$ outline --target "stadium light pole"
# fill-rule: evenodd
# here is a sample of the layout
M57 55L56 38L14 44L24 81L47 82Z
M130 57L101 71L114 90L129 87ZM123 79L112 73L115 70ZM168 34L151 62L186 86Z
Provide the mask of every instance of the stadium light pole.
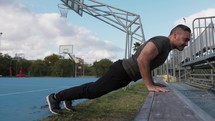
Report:
M1 50L1 38L3 33L1 31L0 33L0 52Z
M0 33L0 53L1 51L1 37L3 33L1 31ZM0 78L2 76L0 73Z

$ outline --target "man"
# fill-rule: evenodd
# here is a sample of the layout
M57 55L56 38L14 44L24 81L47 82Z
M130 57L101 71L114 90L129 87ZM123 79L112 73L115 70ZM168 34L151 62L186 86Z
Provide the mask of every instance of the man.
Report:
M145 85L149 91L160 92L168 92L169 90L165 88L163 84L154 83L152 78L151 71L164 63L168 56L169 52L173 49L177 49L181 51L188 45L188 41L190 40L190 36L191 32L190 28L184 25L178 25L172 29L168 37L161 36L157 36L150 39L145 43L139 47L135 54L131 57L127 59L119 60L112 64L106 74L100 78L95 82L88 83L78 86L63 90L55 94L51 94L46 97L47 102L49 106L50 111L54 114L61 114L62 112L59 104L62 100L64 103L64 107L69 110L74 110L71 101L73 100L85 98L89 99L93 99L99 97L112 91L123 87L129 84L132 80L136 81L140 79L144 80Z

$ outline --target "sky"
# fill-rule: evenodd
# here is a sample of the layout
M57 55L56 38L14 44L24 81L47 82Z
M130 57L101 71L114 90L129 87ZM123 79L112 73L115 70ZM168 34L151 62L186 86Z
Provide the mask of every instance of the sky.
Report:
M92 63L97 60L107 58L113 61L124 58L125 54L125 40L126 34L111 26L85 13L84 12L82 17L78 15L73 11L69 11L67 19L60 17L60 13L57 5L63 2L59 0L0 0L0 30L3 34L0 37L0 52L4 54L8 54L13 57L17 54L22 53L24 58L29 60L44 59L44 57L54 54L59 54L59 45L73 45L73 54L77 57L84 59L86 63ZM214 0L134 0L110 0L95 0L139 15L140 15L146 41L153 36L161 35L168 36L171 29L178 24L185 24L192 28L192 22L196 17L215 16L215 4ZM85 0L85 5L90 1ZM67 57L67 54L62 56Z

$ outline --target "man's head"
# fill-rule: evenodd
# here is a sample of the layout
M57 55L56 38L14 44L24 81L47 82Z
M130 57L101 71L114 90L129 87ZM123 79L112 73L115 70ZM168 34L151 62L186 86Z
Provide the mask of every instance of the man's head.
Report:
M169 36L170 42L172 46L173 49L177 49L181 51L183 50L185 46L187 46L190 39L191 32L190 28L184 25L180 24L178 25L172 29Z

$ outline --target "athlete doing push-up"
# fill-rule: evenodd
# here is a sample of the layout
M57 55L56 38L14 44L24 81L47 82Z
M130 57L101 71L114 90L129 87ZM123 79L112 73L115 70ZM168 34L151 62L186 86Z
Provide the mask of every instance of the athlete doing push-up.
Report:
M49 106L49 110L54 114L61 114L62 112L59 104L62 100L66 109L70 110L74 110L73 106L71 101L78 99L86 98L89 99L93 99L99 97L112 91L126 86L132 81L136 81L142 78L145 85L149 91L160 92L168 92L169 90L163 85L158 83L154 83L151 73L151 71L164 63L168 56L169 52L173 49L177 49L181 51L187 46L190 39L191 32L190 28L184 25L178 25L172 29L168 37L162 36L157 36L153 37L139 47L135 54L131 57L127 59L119 60L113 63L105 74L95 82L88 83L78 86L69 88L56 93L51 94L46 97Z

